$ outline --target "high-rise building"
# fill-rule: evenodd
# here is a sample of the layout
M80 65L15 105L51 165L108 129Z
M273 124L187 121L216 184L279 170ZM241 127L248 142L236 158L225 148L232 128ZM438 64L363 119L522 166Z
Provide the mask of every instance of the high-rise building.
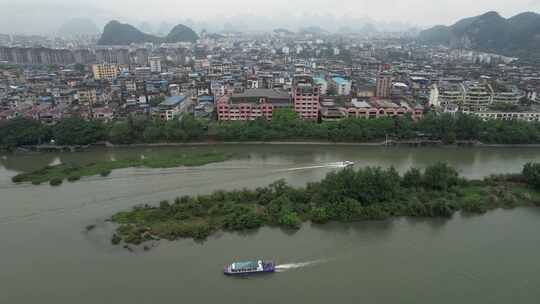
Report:
M161 58L159 57L149 57L148 60L150 67L151 73L161 73L162 69L161 64Z
M135 52L135 57L133 61L136 65L141 66L146 66L149 61L149 52L147 49L143 48L138 48Z
M378 75L377 81L376 96L382 98L389 98L391 94L392 88L392 75L388 73L382 73Z
M100 63L118 64L122 65L126 65L130 63L129 49L124 48L100 48L95 51L96 57L96 61Z
M319 115L320 103L320 87L314 82L312 76L303 75L301 76L296 76L293 83L293 88L292 93L293 95L294 109L300 118L308 120L317 120Z

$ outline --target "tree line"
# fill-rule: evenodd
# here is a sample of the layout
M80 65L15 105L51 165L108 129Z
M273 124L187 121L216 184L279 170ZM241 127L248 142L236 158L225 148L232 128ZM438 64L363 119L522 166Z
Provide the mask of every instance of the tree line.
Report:
M252 121L212 122L197 119L192 116L185 116L180 120L164 121L135 116L130 116L124 121L106 123L74 117L64 119L53 125L46 125L30 119L18 118L0 123L0 146L13 147L49 143L52 139L58 145L89 145L103 140L119 144L198 141L212 139L224 141L315 140L341 142L370 142L381 141L387 138L398 140L424 139L439 140L447 144L452 144L459 140L474 140L489 144L540 144L540 123L535 122L490 120L484 121L476 116L461 114L456 115L431 113L416 121L409 117L366 119L349 118L340 121L316 123L299 119L292 110L276 110L271 121L261 120Z

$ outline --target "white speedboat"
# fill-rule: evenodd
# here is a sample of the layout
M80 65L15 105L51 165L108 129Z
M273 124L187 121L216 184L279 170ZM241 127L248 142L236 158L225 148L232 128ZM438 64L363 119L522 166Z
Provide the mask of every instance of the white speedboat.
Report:
M350 168L354 166L355 164L354 162L350 161L344 161L342 162L341 163L341 167L346 168Z

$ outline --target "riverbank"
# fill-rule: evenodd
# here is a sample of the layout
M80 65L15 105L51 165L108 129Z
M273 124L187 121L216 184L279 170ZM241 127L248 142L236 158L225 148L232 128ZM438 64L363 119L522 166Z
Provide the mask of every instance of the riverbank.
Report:
M188 142L176 142L129 144L120 144L104 143L82 146L53 146L49 145L29 146L25 146L14 149L9 149L0 147L0 149L7 152L24 153L57 152L82 152L94 149L106 148L113 149L146 148L173 147L192 147L203 146L226 145L271 145L312 146L336 146L369 147L444 147L475 147L498 148L540 148L540 144L486 144L475 141L463 141L451 145L445 144L441 141L399 141L357 142L340 142L318 141L305 141L300 140L296 141L210 141Z
M173 147L196 146L229 145L272 145L325 146L347 146L370 147L399 146L418 146L416 147L427 146L454 147L489 147L494 148L498 147L503 148L540 148L540 144L486 144L474 141L465 141L450 145L449 144L445 144L441 141L397 141L361 142L340 142L318 141L205 141L203 142L179 143L164 143L142 144L117 145L113 144L106 145L109 148L134 148L157 147Z
M99 175L103 176L107 176L114 170L133 167L159 168L188 167L200 166L212 163L225 161L233 156L228 154L215 152L197 155L181 155L164 158L145 158L137 159L115 160L93 163L85 165L63 164L48 166L32 172L18 174L12 178L12 182L17 183L29 182L35 185L47 182L54 186L60 185L66 179L71 182L77 181L84 177L95 176Z
M367 168L356 171L348 169L328 174L322 181L308 184L305 188L294 188L280 180L268 186L253 190L227 191L216 191L209 195L179 197L171 201L161 201L158 206L143 205L126 212L120 212L112 216L112 221L120 225L111 239L113 244L139 245L152 240L162 239L173 240L184 238L204 239L216 231L240 231L254 229L267 225L292 230L298 229L305 220L321 224L331 221L347 222L369 220L383 220L394 217L450 217L457 212L480 214L498 208L513 208L523 206L540 206L540 192L538 186L526 177L531 175L525 169L523 174L490 177L483 180L466 180L458 176L457 170L441 163L426 168L424 172L413 168L401 176L393 169Z

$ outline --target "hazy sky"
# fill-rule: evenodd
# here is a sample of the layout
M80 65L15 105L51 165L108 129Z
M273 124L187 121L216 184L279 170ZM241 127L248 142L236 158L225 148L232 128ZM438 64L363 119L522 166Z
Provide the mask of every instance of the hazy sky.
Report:
M145 21L158 24L162 21L173 22L189 19L198 22L212 23L229 21L231 16L237 16L231 20L239 21L239 16L249 15L254 16L265 16L266 23L284 23L284 27L302 24L308 26L317 25L325 28L327 24L316 24L343 20L345 26L363 20L375 20L381 22L396 22L426 26L437 24L450 24L463 17L471 16L493 10L500 12L503 16L508 17L523 11L540 11L540 0L272 0L264 1L242 0L95 0L81 2L74 0L0 0L0 33L16 31L20 32L47 31L57 27L66 20L72 17L87 17L94 20L101 27L105 21L113 18L128 22L140 22ZM315 20L314 24L304 24L310 20ZM313 15L323 17L311 19ZM251 17L248 25L253 21Z

